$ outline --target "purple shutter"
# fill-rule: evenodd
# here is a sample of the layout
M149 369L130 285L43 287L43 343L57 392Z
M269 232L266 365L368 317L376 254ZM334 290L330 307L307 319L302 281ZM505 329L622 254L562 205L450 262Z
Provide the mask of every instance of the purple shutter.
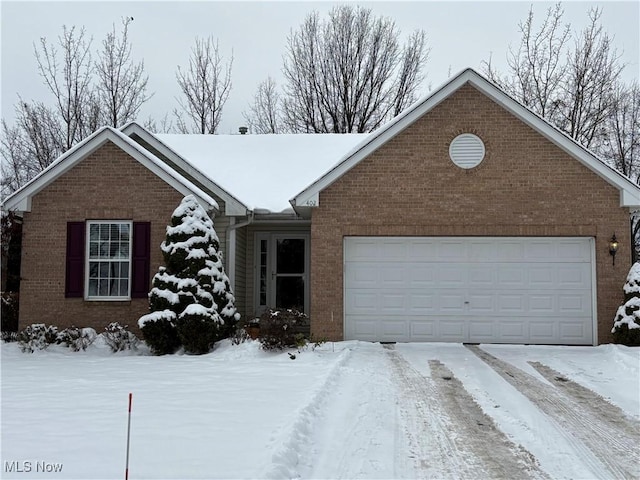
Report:
M150 222L133 222L132 268L132 275L131 298L147 298L149 290L150 252Z
M84 285L84 268L85 260L84 256L85 250L85 222L67 222L66 268L65 289L65 297L72 298L83 297Z

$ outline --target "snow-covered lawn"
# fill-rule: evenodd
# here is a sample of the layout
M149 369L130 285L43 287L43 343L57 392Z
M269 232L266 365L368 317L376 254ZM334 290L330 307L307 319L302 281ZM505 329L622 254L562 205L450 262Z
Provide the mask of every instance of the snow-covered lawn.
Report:
M206 356L177 355L160 357L109 353L107 349L93 344L87 352L73 353L59 347L23 355L16 344L1 345L2 478L32 478L87 479L124 478L128 393L133 393L130 462L130 479L251 478L618 478L640 477L640 349L619 346L563 347L438 344L401 344L389 346L359 342L327 343L316 349L273 353L262 351L256 341L235 346L225 343Z

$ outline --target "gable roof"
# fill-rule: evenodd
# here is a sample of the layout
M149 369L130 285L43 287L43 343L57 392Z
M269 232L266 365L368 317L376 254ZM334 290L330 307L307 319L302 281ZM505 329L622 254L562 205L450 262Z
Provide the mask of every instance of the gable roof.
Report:
M16 210L22 212L31 211L32 197L89 155L108 142L113 143L178 191L184 195L193 194L205 209L219 209L218 204L212 197L147 150L118 130L111 127L103 127L67 151L24 186L6 198L3 202L3 207L8 210Z
M360 145L346 156L328 172L291 199L291 203L298 212L307 216L310 209L319 205L319 194L365 158L392 138L407 128L463 86L468 83L483 93L591 170L620 191L620 206L625 207L640 207L640 187L626 177L607 165L573 139L515 100L495 85L472 69L465 69L427 97L417 102L392 120L375 131Z
M206 135L158 134L158 139L185 159L198 171L232 193L253 211L266 210L273 212L291 211L290 196L305 187L333 167L338 160L367 138L370 134L288 134Z
M213 175L204 175L194 162L188 161L179 154L161 139L165 135L154 135L135 122L131 122L121 128L122 133L132 138L137 137L145 143L144 147L148 149L150 147L156 150L161 156L161 160L169 164L169 166L179 171L195 184L200 185L207 191L212 193L224 202L225 214L229 216L245 216L249 207L235 196L215 182L211 178L218 178ZM204 135L181 135L189 138L188 143L195 141L195 137L201 137ZM211 150L207 153L211 154Z

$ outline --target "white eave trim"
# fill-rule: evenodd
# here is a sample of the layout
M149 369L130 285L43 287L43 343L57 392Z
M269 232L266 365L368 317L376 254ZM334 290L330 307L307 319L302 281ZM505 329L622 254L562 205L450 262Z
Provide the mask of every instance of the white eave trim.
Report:
M118 130L111 127L103 127L76 145L61 156L26 185L5 199L2 207L7 210L16 210L22 212L31 211L31 200L36 194L72 168L87 156L97 150L109 141L113 143L178 191L184 195L193 194L206 210L219 209L217 202L208 194L171 168L164 162Z
M311 208L319 206L319 193L325 189L365 158L392 138L407 128L468 82L560 148L564 150L606 181L620 190L620 206L625 207L640 207L640 188L629 179L604 163L586 149L562 132L506 94L498 87L483 77L472 69L466 69L421 101L417 102L392 120L375 131L360 144L345 156L332 169L289 201L295 207Z
M121 132L129 137L134 134L154 147L169 159L202 184L207 186L213 194L217 195L225 204L225 215L230 216L246 216L249 210L247 206L234 196L213 181L180 155L151 133L135 122L131 122L121 128Z

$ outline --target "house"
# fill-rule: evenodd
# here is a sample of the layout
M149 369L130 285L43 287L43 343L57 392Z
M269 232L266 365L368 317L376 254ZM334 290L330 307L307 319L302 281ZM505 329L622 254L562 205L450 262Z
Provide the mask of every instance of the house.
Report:
M299 306L309 313L314 337L379 341L431 341L592 345L609 342L611 325L631 261L629 212L640 207L640 188L474 71L465 70L381 128L369 135L153 135L135 123L118 129L103 128L61 157L38 177L4 201L4 208L18 211L23 217L23 244L20 327L36 322L99 327L115 320L133 326L146 309L150 279L162 262L159 246L171 213L185 194L192 194L212 213L240 311L248 319L270 306ZM609 252L613 234L621 245L616 257Z

